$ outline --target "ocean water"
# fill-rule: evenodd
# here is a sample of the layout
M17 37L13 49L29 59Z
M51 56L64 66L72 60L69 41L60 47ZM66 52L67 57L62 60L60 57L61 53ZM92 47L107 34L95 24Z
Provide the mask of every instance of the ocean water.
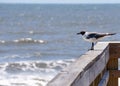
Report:
M100 32L115 32L118 34L117 35L110 37L106 38L101 41L119 41L120 39L120 5L118 4L111 4L97 5L99 4L93 5L84 4L71 5L73 4L68 5L56 4L58 5L52 4L0 4L0 86L45 86L48 82L64 68L66 67L73 62L83 54L90 48L91 44L87 42L83 41L81 36L76 35L76 33L82 30Z

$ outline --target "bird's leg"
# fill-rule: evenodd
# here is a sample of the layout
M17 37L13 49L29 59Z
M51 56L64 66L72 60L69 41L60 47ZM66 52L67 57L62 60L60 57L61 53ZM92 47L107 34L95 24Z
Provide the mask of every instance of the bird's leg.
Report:
M94 50L94 42L92 42L92 45L90 50Z
M87 50L89 51L90 50L94 50L94 42L92 42L92 45L90 49Z
M95 42L95 46L97 43L98 42Z

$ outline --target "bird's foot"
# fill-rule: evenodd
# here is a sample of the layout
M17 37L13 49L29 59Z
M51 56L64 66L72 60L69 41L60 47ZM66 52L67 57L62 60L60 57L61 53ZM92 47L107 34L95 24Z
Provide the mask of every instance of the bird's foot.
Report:
M95 49L92 48L90 49L88 49L88 51L93 50Z

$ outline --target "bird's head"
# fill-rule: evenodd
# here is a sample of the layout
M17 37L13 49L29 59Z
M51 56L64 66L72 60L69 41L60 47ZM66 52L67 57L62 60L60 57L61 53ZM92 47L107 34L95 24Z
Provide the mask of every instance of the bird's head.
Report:
M79 34L84 35L86 31L82 31L76 34L79 35L81 35Z

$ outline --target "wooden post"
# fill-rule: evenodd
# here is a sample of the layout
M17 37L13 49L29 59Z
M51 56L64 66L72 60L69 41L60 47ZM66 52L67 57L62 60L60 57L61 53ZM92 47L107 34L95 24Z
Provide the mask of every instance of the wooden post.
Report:
M120 47L117 46L120 44L110 44L109 47L110 57L109 61L107 65L107 68L110 72L109 75L110 73L109 78L108 85L106 86L118 86L118 77L113 77L115 76L111 71L118 70L118 59Z
M98 86L98 84L99 84L101 80L104 75L105 71L106 73L106 67L96 78L91 84L90 86Z
M112 70L118 70L118 59L114 58L111 58L108 63L108 66L107 67L109 71ZM107 86L118 86L118 77L114 77L113 73L112 75L111 73L112 72L110 72L108 84Z
M109 78L109 71L106 71L103 76L101 80L98 85L99 86L107 86L107 85Z

